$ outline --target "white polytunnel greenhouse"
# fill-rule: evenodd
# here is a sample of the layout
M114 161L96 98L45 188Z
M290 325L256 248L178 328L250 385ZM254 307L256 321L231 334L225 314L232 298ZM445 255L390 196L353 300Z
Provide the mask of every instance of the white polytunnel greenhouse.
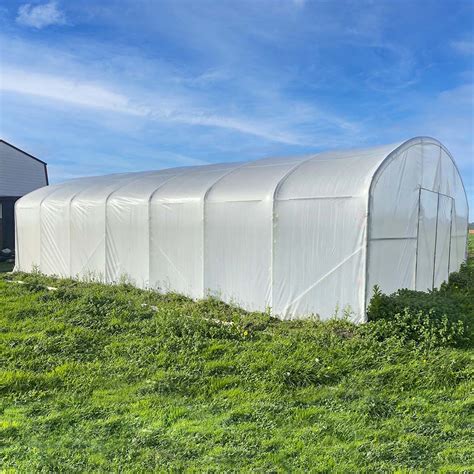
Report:
M195 299L212 295L250 310L271 310L272 315L283 319L302 318L317 314L322 319L344 314L356 322L363 322L375 284L388 294L400 288L423 290L439 287L451 272L458 270L466 255L468 204L460 174L449 151L436 139L420 137L397 144L366 149L324 152L301 157L269 158L250 162L226 163L84 178L42 188L23 197L16 204L16 271L36 269L46 274L83 279L95 279L109 283L126 280L139 287L179 292Z

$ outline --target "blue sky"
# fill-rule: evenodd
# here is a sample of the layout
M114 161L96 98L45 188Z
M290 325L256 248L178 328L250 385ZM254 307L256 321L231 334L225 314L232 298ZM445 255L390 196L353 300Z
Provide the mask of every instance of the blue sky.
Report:
M33 1L8 1L0 3L0 136L47 161L53 182L80 176L227 161L239 161L274 155L302 154L312 151L396 142L417 135L431 135L441 140L455 156L469 195L472 221L474 208L474 2L470 0L327 1L295 0L208 0Z

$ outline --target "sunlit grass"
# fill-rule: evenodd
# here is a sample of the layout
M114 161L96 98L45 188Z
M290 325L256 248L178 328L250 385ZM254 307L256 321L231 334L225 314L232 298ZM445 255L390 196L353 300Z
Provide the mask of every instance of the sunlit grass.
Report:
M25 283L11 283L12 275L0 275L0 460L2 469L16 469L20 472L117 471L262 471L365 472L420 471L469 472L474 470L472 427L473 352L471 323L474 316L474 270L472 265L452 277L450 283L432 294L408 292L375 300L370 312L375 321L358 327L346 321L280 322L258 313L249 314L214 300L194 302L178 295L160 295L126 286L104 286L23 274L12 277ZM51 292L46 286L59 288Z

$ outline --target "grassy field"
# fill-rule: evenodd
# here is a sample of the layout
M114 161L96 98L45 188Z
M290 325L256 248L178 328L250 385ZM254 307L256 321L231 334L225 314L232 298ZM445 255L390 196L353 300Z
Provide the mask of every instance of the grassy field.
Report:
M473 371L474 266L472 260L445 285L431 294L406 291L390 296L375 295L370 310L371 323L356 326L346 321L279 322L259 313L249 314L213 300L194 302L177 295L162 296L127 286L108 286L55 280L38 275L0 275L0 467L27 472L121 471L126 472L162 471L353 472L474 472L473 405Z

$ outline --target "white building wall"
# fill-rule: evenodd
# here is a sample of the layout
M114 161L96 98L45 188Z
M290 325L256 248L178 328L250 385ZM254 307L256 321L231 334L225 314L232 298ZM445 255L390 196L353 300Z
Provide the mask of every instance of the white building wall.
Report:
M0 140L0 196L10 196L15 197L22 196L30 192L47 184L45 170L45 164L25 154Z

